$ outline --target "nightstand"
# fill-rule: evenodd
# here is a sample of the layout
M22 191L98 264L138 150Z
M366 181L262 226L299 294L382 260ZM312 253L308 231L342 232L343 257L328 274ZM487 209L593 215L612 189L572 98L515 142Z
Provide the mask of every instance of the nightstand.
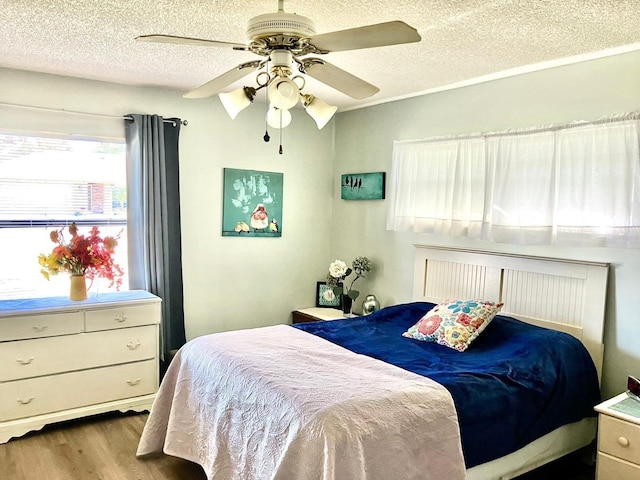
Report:
M635 480L640 478L640 402L623 393L596 406L595 410L599 413L597 468L596 479L601 480Z
M292 312L292 323L302 323L320 321L327 321L345 318L346 316L340 309L313 307L311 308L299 309Z

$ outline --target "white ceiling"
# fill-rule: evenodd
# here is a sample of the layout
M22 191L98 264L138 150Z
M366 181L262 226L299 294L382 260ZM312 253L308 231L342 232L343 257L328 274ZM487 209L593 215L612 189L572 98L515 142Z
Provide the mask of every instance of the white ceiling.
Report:
M327 54L329 62L378 86L382 90L373 97L358 102L309 78L305 90L344 110L530 70L620 52L640 49L640 0L312 0L285 0L284 11L307 16L315 22L317 34L394 20L402 20L417 29L423 40L417 43ZM165 34L243 43L246 23L250 17L277 11L277 0L0 0L0 67L64 75L124 84L169 87L185 93L241 63L260 58L250 53L222 48L135 42L135 36L146 34ZM239 83L252 84L253 75Z

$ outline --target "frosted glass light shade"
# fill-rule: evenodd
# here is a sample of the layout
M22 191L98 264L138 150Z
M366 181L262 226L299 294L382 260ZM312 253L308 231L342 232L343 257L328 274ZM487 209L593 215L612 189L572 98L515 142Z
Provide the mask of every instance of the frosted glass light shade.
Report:
M291 113L287 110L280 109L276 108L272 105L269 109L267 113L267 124L272 127L277 129L281 128L285 128L291 123L292 117Z
M317 125L318 129L322 129L329 121L333 116L337 110L337 107L328 104L322 100L312 95L304 95L304 107L308 114L313 118Z
M268 88L268 95L270 103L277 108L287 110L295 106L299 100L299 90L297 85L290 78L276 77L271 82Z
M244 87L228 93L223 92L218 95L224 107L231 119L235 119L239 112L249 106L252 102L255 94L255 90L249 87Z

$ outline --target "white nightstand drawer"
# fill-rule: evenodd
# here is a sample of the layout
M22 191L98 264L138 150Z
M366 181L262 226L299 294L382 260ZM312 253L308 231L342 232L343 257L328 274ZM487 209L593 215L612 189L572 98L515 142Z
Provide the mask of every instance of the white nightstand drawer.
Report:
M639 466L611 456L599 452L597 458L597 472L596 476L598 480L638 480L640 477L640 468Z
M611 455L640 465L640 428L636 425L612 417L607 415L600 415L599 426L598 450Z
M57 314L46 314L28 315L0 318L0 341L7 341L63 335L81 332L83 327L83 319L82 312L78 311L76 312L68 312Z
M85 313L85 327L87 332L121 328L145 325L156 324L160 316L160 303L155 304L139 306L125 306L118 308L112 308L97 310L87 310Z
M0 382L79 370L95 367L131 362L155 358L157 346L157 326L146 326L49 338L34 339L12 342L0 343Z
M147 361L83 371L4 383L0 384L0 422L8 420L27 417L111 401L155 393L157 376L155 359Z

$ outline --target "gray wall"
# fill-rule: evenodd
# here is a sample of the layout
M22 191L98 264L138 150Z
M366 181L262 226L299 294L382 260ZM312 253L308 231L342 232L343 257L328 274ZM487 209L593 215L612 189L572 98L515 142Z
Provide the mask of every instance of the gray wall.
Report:
M180 183L186 331L188 338L218 331L290 322L292 309L314 305L316 281L323 277L328 264L330 237L333 142L333 123L319 132L313 120L301 110L295 112L292 124L283 131L284 155L278 155L277 131L271 130L272 139L267 145L262 138L265 130L264 105L256 104L241 112L234 122L229 118L217 98L198 100L183 99L180 92L162 89L127 86L5 69L0 69L0 102L109 115L115 117L86 116L0 106L0 131L17 131L27 129L124 138L123 113L154 113L188 120L189 125L182 128L180 139ZM282 172L284 176L283 219L279 219L283 229L282 238L238 238L221 236L222 190L222 175L224 167ZM48 238L43 238L43 247L33 253L48 249ZM30 267L39 269L36 260Z
M610 396L623 390L627 373L640 374L640 323L638 316L640 298L636 290L640 275L640 253L636 250L509 246L465 239L386 231L386 201L349 202L340 200L339 185L341 173L389 171L393 140L487 131L578 120L640 109L640 51L498 80L477 85L341 113L321 132L304 112L295 110L292 125L284 130L285 155L278 155L275 138L268 144L263 143L264 115L260 104L243 111L234 122L228 118L217 99L186 100L173 90L125 86L0 68L0 102L97 113L118 117L126 113L155 113L189 120L181 135L181 195L185 312L188 338L219 331L289 322L291 310L314 305L315 280L323 280L330 261L337 257L349 262L356 256L367 255L375 262L375 271L357 284L363 293L375 293L384 305L412 300L413 243L455 246L608 262L612 263L605 335L604 396ZM284 236L278 239L220 237L222 168L226 167L284 172ZM27 128L123 138L121 120L0 107L0 130Z
M626 389L626 374L640 375L640 296L637 289L640 282L640 252L636 249L521 247L497 244L475 240L386 230L386 205L384 201L353 202L340 200L339 186L340 174L373 171L390 171L393 140L413 139L452 134L492 131L588 119L640 109L640 51L516 76L467 87L341 113L336 119L336 144L333 203L332 256L347 259L360 255L372 256L377 266L377 271L367 279L362 290L374 292L385 305L412 300L413 244L446 245L497 251L606 262L611 264L605 334L605 359L603 379L603 395L610 396Z

